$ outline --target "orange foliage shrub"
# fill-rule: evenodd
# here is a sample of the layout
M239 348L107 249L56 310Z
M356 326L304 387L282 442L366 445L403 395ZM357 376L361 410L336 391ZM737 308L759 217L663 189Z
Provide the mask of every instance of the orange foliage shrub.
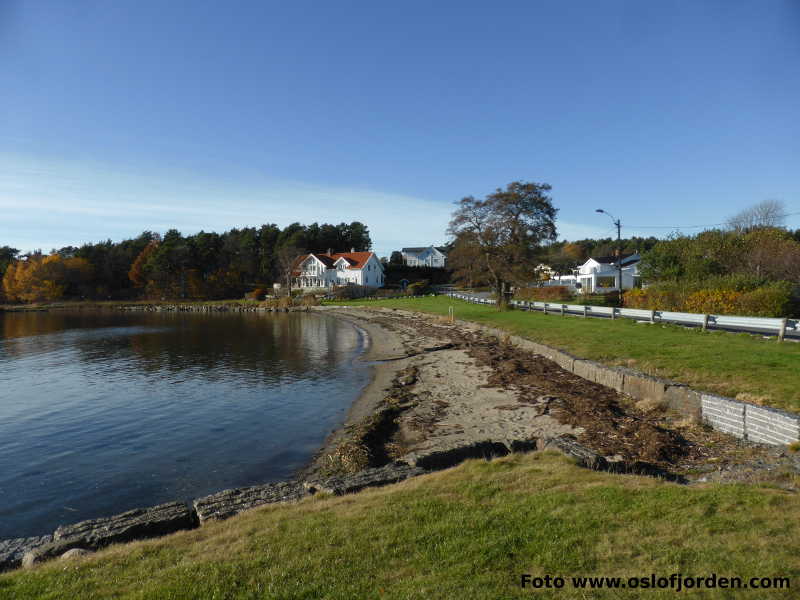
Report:
M736 314L738 311L738 301L742 294L741 292L725 290L700 290L689 295L684 304L684 311L693 313Z
M534 287L518 288L515 292L514 299L526 301L549 301L560 300L564 301L569 300L574 296L567 286L547 286L545 287Z
M722 289L680 290L672 286L630 290L624 293L624 306L628 308L638 308L652 310L663 310L694 313L770 317L778 317L790 315L792 308L792 292L791 285L785 282L778 282L747 291L728 290Z

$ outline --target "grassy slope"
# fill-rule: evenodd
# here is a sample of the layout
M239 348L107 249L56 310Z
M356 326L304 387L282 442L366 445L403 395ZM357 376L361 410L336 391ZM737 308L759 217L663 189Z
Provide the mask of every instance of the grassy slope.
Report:
M588 319L519 311L499 312L494 308L438 296L404 299L353 302L347 303L398 308L445 315L451 305L455 308L456 318L477 322L505 329L512 333L571 352L577 356L615 365L621 365L688 384L694 388L734 397L743 393L745 399L800 413L800 344L791 342L780 343L775 340L750 335L721 332L708 332L671 325L638 324L628 319L610 320Z
M68 563L55 561L31 571L20 571L0 576L0 597L17 599L92 598L364 598L489 598L586 598L634 597L615 591L580 592L569 589L536 592L517 588L520 574L636 576L658 574L789 577L800 586L800 557L795 550L800 527L800 496L774 490L730 485L689 488L644 477L611 475L580 469L561 456L546 453L512 456L490 462L470 461L459 467L392 486L351 496L308 500L298 504L257 509L234 519L160 539L113 547L87 559ZM674 591L647 591L647 598L672 598ZM704 597L730 597L721 589Z

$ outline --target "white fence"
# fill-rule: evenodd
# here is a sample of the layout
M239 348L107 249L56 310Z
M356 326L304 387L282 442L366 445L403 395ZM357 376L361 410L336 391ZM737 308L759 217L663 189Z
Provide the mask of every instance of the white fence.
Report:
M787 337L800 337L800 320L793 319L750 317L687 313L638 309L618 308L543 302L511 300L511 304L520 309L541 311L547 314L569 314L614 319L618 317L634 319L640 321L659 322L700 327L704 329L716 329L775 335L780 339ZM496 300L476 296L462 292L449 292L448 296L478 304L496 304Z

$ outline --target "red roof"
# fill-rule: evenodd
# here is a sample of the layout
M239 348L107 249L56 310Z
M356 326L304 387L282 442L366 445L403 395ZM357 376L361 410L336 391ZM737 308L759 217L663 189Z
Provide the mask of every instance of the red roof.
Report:
M362 269L373 254L373 252L367 251L364 252L335 253L331 255L320 255L323 256L329 256L334 262L343 257L349 264L348 269Z
M359 270L363 268L369 259L374 253L370 251L358 252L335 253L331 254L325 253L314 253L302 255L296 259L294 267L296 269L307 257L312 255L322 262L328 268L334 268L334 263L340 258L344 258L348 265L347 269ZM292 274L299 275L299 271L296 271Z

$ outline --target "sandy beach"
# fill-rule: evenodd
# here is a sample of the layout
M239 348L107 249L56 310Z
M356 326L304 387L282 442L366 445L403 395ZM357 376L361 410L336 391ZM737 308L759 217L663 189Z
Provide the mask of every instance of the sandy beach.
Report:
M682 416L636 402L612 389L577 377L544 357L511 345L509 341L487 334L477 325L449 322L444 318L395 309L364 307L316 307L320 311L348 321L367 332L367 348L360 359L373 364L373 378L350 408L343 425L331 434L304 474L311 475L379 466L395 460L412 465L435 466L441 457L470 448L482 448L486 455L547 447L550 439L567 436L611 462L648 465L657 471L725 481L763 481L770 471L761 466L779 464L784 458L770 450L744 445L734 438L708 429Z

